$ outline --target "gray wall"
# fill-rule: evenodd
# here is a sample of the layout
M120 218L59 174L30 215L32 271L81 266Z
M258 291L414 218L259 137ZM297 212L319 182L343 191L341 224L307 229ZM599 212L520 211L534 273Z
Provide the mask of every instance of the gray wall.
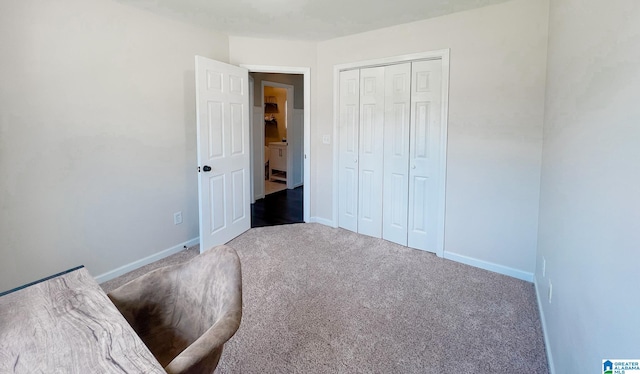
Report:
M550 10L550 29L545 121L536 279L548 341L556 373L602 373L601 360L609 358L640 359L640 299L639 294L640 272L640 112L640 3L636 0L605 2L598 0L552 0ZM552 302L548 302L549 281L553 287ZM546 258L546 276L542 275L542 257Z
M110 0L2 0L0 4L0 218L0 291L83 264L96 276L198 237L198 212L196 158L196 125L194 83L194 54L228 61L228 37L174 21ZM184 224L173 225L173 212L182 211Z
M254 106L259 106L262 101L261 94L262 96L261 83L263 80L272 82L286 84L294 86L294 109L304 109L304 76L301 74L286 74L264 73L249 73L254 79Z

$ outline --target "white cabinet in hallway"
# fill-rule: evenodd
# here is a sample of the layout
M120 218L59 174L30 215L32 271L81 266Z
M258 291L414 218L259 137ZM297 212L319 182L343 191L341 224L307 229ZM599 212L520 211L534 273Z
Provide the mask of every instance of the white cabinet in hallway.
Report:
M287 156L287 150L288 142L270 142L269 145L270 154L269 161L269 172L270 180L284 181L285 183L287 180L288 171Z

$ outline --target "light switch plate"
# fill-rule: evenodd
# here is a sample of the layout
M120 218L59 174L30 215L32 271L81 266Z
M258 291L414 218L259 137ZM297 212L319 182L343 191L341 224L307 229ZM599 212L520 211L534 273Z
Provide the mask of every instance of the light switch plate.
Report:
M330 135L323 135L323 144L330 144Z

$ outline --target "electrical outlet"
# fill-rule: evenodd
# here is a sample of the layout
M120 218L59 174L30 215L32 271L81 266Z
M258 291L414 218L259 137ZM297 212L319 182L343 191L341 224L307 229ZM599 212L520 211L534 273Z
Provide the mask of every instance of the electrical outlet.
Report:
M182 224L183 220L182 216L182 212L180 211L175 213L174 214L174 223L175 225Z
M546 260L544 256L542 258L542 267L541 272L542 270L542 276L545 277L546 275Z
M551 303L552 299L553 292L553 288L551 280L549 280L548 295L548 302Z
M330 135L323 135L323 144L330 144Z

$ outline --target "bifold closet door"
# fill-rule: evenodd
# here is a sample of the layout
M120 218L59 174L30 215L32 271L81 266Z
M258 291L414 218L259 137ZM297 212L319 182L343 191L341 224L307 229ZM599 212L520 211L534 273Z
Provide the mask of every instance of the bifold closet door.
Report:
M339 194L338 198L339 214L339 226L346 229L356 232L358 231L358 211L357 207L358 201L358 158L359 146L358 142L359 134L359 108L360 98L359 89L360 85L359 80L360 70L351 70L340 72L339 103L339 158L338 162L339 174Z
M444 137L442 123L442 61L438 59L340 72L339 94L339 201L339 226L352 231L384 239L414 248L436 252L439 203L442 198L440 160Z
M384 117L385 67L360 69L360 105L359 152L358 213L358 233L379 238L382 237L383 206L382 202L383 180L383 154L385 121Z
M411 106L411 117L409 155L409 193L408 216L408 246L414 248L435 252L437 243L438 201L441 195L440 186L440 155L442 147L440 143L443 138L441 118L442 102L442 73L440 60L426 60L412 63Z
M409 190L409 142L411 95L411 63L405 63L396 65L387 66L385 69L384 152L383 172L384 176L383 191L383 239L407 246Z

